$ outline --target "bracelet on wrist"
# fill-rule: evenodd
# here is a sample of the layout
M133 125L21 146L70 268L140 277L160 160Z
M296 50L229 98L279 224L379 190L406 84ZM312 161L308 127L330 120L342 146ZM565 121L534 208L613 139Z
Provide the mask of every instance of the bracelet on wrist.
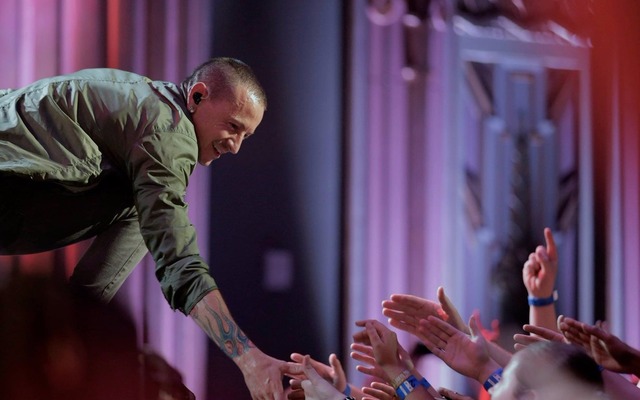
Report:
M482 386L488 391L500 381L502 377L503 368L499 368L493 372L487 379Z
M392 380L391 384L395 391L409 376L411 376L411 372L408 370L403 370L401 373Z
M349 384L347 383L346 387L342 393L346 396L348 397L346 398L350 397L351 392L351 388Z
M414 375L411 375L405 379L395 390L396 394L400 400L404 400L413 390L421 384Z
M427 380L427 379L423 377L418 383L426 389L427 389L432 386L431 385Z
M535 307L538 306L544 306L552 304L557 301L558 297L558 293L557 290L554 290L552 295L548 297L542 298L537 297L533 296L528 296L528 304Z

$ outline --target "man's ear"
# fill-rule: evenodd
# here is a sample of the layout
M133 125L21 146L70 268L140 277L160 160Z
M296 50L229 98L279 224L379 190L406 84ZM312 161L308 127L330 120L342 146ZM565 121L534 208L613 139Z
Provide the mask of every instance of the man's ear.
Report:
M202 82L196 82L192 87L189 92L188 97L189 95L188 104L190 105L195 104L195 105L199 104L201 100L208 97L209 93L206 85Z

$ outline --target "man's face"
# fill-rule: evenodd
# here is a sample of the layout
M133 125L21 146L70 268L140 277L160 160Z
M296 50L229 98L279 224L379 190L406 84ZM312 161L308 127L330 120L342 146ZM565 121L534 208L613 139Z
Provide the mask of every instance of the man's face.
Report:
M240 149L242 141L254 133L263 118L264 110L253 93L243 86L232 89L232 95L227 97L222 96L218 99L211 98L205 93L200 103L196 105L193 114L193 119L198 145L198 163L207 166L223 154L228 153L236 154Z

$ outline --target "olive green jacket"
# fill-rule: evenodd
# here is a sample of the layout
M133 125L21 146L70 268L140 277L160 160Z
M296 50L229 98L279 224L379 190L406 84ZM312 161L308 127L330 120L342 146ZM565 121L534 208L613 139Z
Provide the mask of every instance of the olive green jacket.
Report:
M73 191L81 191L94 185L102 174L113 172L126 175L131 183L143 238L156 263L156 274L165 296L172 308L187 314L204 295L217 287L205 262L200 256L194 228L188 218L185 194L189 178L197 162L198 148L193 124L186 109L186 94L182 88L172 83L156 81L132 73L111 69L87 69L73 74L44 79L17 90L0 90L0 174L16 175L36 181L54 181Z

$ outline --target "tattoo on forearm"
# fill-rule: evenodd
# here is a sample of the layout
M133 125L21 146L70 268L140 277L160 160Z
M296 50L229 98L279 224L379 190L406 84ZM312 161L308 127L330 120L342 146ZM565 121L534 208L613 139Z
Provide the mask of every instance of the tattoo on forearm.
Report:
M206 316L202 317L203 328L225 354L231 358L237 357L243 354L251 348L255 346L240 329L237 324L226 315L218 312L213 308L205 304Z

